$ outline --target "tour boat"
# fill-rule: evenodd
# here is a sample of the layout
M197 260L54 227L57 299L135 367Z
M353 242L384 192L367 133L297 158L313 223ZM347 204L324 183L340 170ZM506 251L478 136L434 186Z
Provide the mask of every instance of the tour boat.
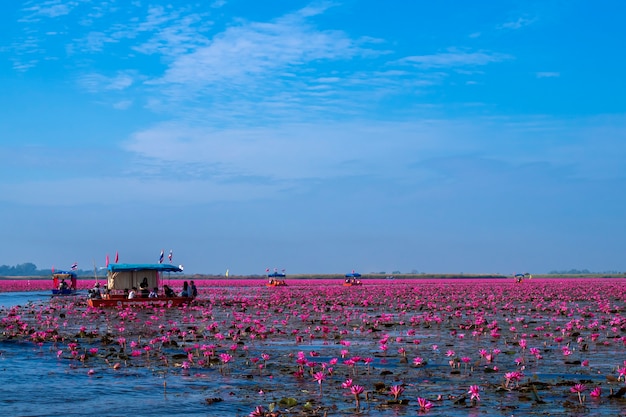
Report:
M156 306L169 307L187 304L193 302L193 297L182 297L174 295L166 296L164 288L169 286L161 286L161 278L163 273L182 272L182 267L169 264L110 264L107 268L107 281L104 291L100 292L99 288L95 288L89 291L88 306L93 307L115 307L138 306ZM143 295L140 290L142 282L147 283L147 290L157 289L158 296L153 298ZM128 298L128 293L133 287L137 289L135 298Z
M77 276L75 272L71 271L57 271L52 274L53 284L52 295L73 295L77 293Z

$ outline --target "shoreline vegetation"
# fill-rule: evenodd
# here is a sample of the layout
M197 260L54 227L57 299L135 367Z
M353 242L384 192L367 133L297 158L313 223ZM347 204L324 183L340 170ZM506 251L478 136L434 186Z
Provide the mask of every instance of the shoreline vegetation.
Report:
M453 279L511 279L513 275L493 274L488 274L438 273L432 274L428 273L408 274L373 274L362 274L360 279L365 280L371 279L376 280L392 279L405 280L435 280L440 279L444 280ZM168 278L172 280L221 280L225 281L234 280L252 280L265 279L267 275L231 275L227 277L223 275L201 274L187 274L181 275L177 274ZM595 273L587 274L532 274L532 279L578 279L601 278L626 278L626 273L617 274ZM344 274L299 274L287 275L287 280L319 280L340 279L344 279ZM35 275L37 276L0 276L0 280L50 280L50 276ZM77 280L92 280L96 278L92 275L79 275ZM106 279L106 275L98 276L98 279Z

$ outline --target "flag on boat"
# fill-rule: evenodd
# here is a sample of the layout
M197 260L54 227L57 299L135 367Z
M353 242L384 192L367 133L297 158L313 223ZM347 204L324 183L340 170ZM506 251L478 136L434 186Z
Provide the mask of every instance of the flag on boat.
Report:
M105 263L106 265L104 266L108 267L109 265L109 256L107 253L106 257L106 261Z
M269 272L270 270L269 266L267 269L266 267L266 272Z
M161 250L161 251L159 259L159 263L163 263L164 257L164 250Z
M77 270L78 266L77 262L74 262L71 266L71 270Z
M116 252L115 259L115 263L118 263L119 259L119 255L117 251Z
M168 256L169 261L171 262L172 260L173 255L173 251L171 250L170 249Z

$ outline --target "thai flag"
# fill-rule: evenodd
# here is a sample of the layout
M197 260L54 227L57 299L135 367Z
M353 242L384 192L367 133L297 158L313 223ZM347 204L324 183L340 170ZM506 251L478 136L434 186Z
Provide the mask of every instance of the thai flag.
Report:
M162 250L160 254L159 261L159 263L162 263L164 258L164 250Z
M266 272L269 272L270 270L269 266L267 269L266 267Z
M76 262L71 265L71 270L77 270L78 266L78 265Z
M173 255L173 251L171 250L170 249L168 256L169 261L171 262L172 260Z

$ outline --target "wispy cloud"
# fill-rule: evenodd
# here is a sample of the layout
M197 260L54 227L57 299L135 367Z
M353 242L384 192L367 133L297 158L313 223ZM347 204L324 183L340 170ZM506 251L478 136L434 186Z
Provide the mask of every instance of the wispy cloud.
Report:
M94 93L108 90L111 91L118 91L128 89L135 81L135 79L139 77L135 72L129 71L121 71L113 76L107 76L95 73L83 75L79 80L79 84L88 91Z
M414 65L423 68L443 68L464 67L481 66L496 62L512 59L510 55L486 51L469 52L451 49L445 52L427 55L419 55L409 56L397 61L398 64Z
M497 29L504 29L515 30L520 29L526 26L533 24L536 20L535 18L519 17L518 19L506 22L497 26Z
M34 4L23 9L27 14L24 20L30 21L37 20L38 17L55 18L69 14L75 8L80 5L81 1L48 0L38 4Z
M560 72L537 72L536 75L537 78L556 78L561 76Z

